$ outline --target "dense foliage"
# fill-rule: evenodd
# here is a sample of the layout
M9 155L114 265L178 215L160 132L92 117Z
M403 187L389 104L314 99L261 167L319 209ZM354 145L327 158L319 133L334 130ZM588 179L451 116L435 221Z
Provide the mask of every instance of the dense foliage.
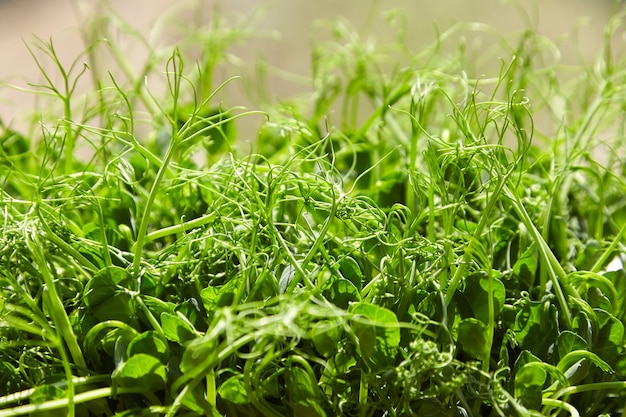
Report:
M530 29L514 39L495 38L507 54L495 76L477 77L466 65L471 52L454 46L463 25L442 34L438 43L417 53L406 44L372 45L338 22L332 43L318 43L313 55L312 90L309 100L286 102L255 112L224 105L225 91L236 79L215 87L215 67L228 68L226 43L241 39L241 28L212 27L170 48L163 78L165 94L153 93L144 82L146 74L158 79L163 49L152 49L144 73L131 73L115 45L107 45L127 72L120 78L95 77L93 92L78 93L77 82L95 71L88 66L63 66L50 42L37 41L32 51L46 82L32 87L52 100L27 133L2 124L0 132L0 416L46 415L375 416L619 415L625 412L626 395L624 235L626 231L624 136L626 63L614 46L620 15L607 27L606 48L592 65L581 65L573 77L561 71L556 48ZM253 153L237 148L237 126L257 120L265 116ZM188 45L208 48L199 64L185 66Z

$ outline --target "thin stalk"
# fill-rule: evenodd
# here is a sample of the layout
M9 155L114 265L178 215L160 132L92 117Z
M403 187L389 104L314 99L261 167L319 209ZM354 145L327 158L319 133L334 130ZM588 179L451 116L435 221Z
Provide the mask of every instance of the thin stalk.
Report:
M317 252L324 239L325 238L336 215L338 202L336 198L336 193L333 187L331 185L331 203L330 212L311 248L302 262L296 269L299 274L309 288L313 288L313 285L305 274L306 268L313 257ZM286 291L287 294L292 293L299 281L294 277L290 283Z
M17 392L1 397L0 398L0 407L4 407L12 403L25 401L35 392L37 388L32 388ZM101 383L110 382L112 376L108 375L94 375L96 376L78 377L72 378L72 381L75 386L79 386L97 383ZM68 381L63 380L46 386L63 388L67 386Z
M217 212L213 212L186 222L163 228L147 234L144 239L144 244L170 235L184 233L195 228L214 222L217 216ZM131 251L135 251L137 243L132 246Z
M165 175L169 164L172 158L177 140L174 136L169 145L162 163L157 173L154 181L151 187L144 209L137 235L137 240L135 244L135 248L132 266L133 275L138 278L140 273L141 261L146 235L150 214L156 198L158 190Z
M244 366L243 379L247 395L253 405L261 412L263 416L270 417L281 417L284 415L275 411L267 402L261 394L264 390L258 386L259 379L254 377L259 375L262 370L279 356L272 351L260 360L260 363L257 364L257 358L252 359L252 358L247 359ZM253 365L256 365L255 369L253 369Z
M614 252L621 243L626 235L626 223L625 223L618 234L614 239L606 250L602 254L590 269L591 272L598 273L608 260L610 256L614 254Z
M66 397L67 401L67 417L75 417L75 398L76 394L71 365L70 361L64 348L61 345L58 350L65 374L67 383L67 393Z
M537 246L540 253L548 269L549 277L552 282L555 293L563 314L567 329L572 329L572 318L567 301L563 292L563 287L568 295L580 299L580 296L575 289L568 282L566 273L552 252L542 235L534 224L519 197L506 188L505 191L507 196L511 199L514 209L520 217Z
M490 267L488 271L488 312L487 335L487 339L488 349L485 349L485 358L482 359L482 369L487 375L489 372L491 352L493 341L495 326L495 309L493 295L493 275Z
M586 384L578 385L574 386L566 387L556 392L551 398L554 399L558 399L562 397L580 393L585 392L593 391L612 390L610 391L625 390L626 388L626 381L615 381L613 382L602 382Z
M67 407L71 404L79 404L103 398L111 397L113 394L113 387L105 387L92 390L87 392L77 394L71 399L65 398L47 401L43 403L23 405L4 410L0 410L0 417L13 417L49 411L58 410ZM140 387L136 388L126 388L118 387L114 390L116 394L141 393Z
M99 226L101 230L102 248L102 252L106 267L107 266L112 266L112 261L108 241L106 234L106 227L104 215L99 201L96 199L96 205L97 209L96 210L99 222Z
M216 380L215 369L211 368L206 374L206 381L207 391L206 389L207 400L211 406L215 408L217 404L216 399L217 395Z
M158 321L152 313L151 310L147 307L142 298L139 294L133 294L134 301L138 303L141 308L146 316L148 320L154 329L156 331L163 336L165 335L163 330Z
M570 413L571 417L579 417L580 415L575 407L563 401L547 398L542 398L542 405L550 407L557 407Z
M116 44L115 42L107 42L106 42L115 60L124 74L131 84L136 86L135 92L139 97L143 105L145 105L149 113L153 115L158 114L158 107L154 101L150 100L150 96L146 92L146 88L141 88L142 84L142 80L138 79L130 63L127 59L125 55Z
M367 417L367 403L369 391L368 384L366 376L366 371L365 373L363 369L360 374L359 391L359 395L358 399L359 403L359 407L358 416L361 417Z
M505 185L512 171L508 171L505 175L500 176L495 188L491 195L480 220L465 250L461 260L446 290L445 301L447 306L451 303L453 296L470 264L474 255L476 243L480 241L483 232L488 225L490 220L490 215L497 201L499 196L505 188Z
M172 136L168 148L151 187L144 209L138 232L137 237L132 266L133 275L137 278L137 288L139 288L139 276L141 264L141 256L143 252L149 219L157 194L159 188L167 171L175 150L179 143L179 132L175 121L171 119L172 131ZM172 114L177 114L183 67L182 59L179 51L175 50L167 64L168 70L168 82L171 94L174 102ZM173 68L169 72L169 66Z
M44 210L44 206L37 204L35 209L39 218L41 226L44 230L46 237L66 253L70 255L74 259L83 267L88 271L92 273L98 271L98 268L90 261L79 252L53 232L42 214L42 210ZM52 213L45 208L45 214L49 215Z
M68 316L62 303L61 298L56 289L56 285L49 269L45 254L43 252L43 244L36 234L27 234L25 238L34 260L38 267L45 284L44 299L48 305L48 310L55 325L56 331L60 333L61 338L65 343L70 352L75 365L78 367L80 372L84 372L88 369L75 335ZM58 349L64 349L60 345Z
M202 363L198 365L199 370L196 371L197 376L187 383L173 401L173 403L165 417L174 417L181 405L186 395L194 389L201 381L205 379L207 373L211 372L215 366L223 361L244 345L253 341L258 337L258 332L252 332L242 336L237 340L228 345L216 355L211 355Z

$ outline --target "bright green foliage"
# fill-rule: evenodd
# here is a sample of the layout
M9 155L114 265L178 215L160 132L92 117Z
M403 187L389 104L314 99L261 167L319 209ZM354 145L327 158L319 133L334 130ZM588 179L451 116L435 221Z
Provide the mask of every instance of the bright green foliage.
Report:
M608 46L619 33L620 14L607 29L606 48L593 66L580 66L581 78L568 78L559 65L557 49L530 29L515 39L496 38L505 46L500 71L480 78L467 63L471 51L457 45L462 25L444 33L434 46L415 52L400 38L390 45L372 45L338 22L332 42L314 46L311 100L263 107L264 114L224 105L232 79L216 84L216 69L236 71L224 61L228 44L248 36L243 29L214 26L196 30L176 48L151 51L145 73L133 74L116 45L109 45L124 76L100 78L94 69L95 91L79 97L74 87L95 65L62 67L52 44L39 41L34 47L52 60L65 88L58 90L47 73L38 89L50 93L62 106L38 117L38 129L24 134L0 124L0 416L28 415L185 416L447 416L622 415L626 389L624 237L626 233L624 124L626 60ZM253 114L265 116L253 152L241 152L236 127L256 119ZM147 75L159 77L166 90L162 94L143 85ZM197 64L189 62L194 45L209 48ZM594 156L605 149L602 164Z

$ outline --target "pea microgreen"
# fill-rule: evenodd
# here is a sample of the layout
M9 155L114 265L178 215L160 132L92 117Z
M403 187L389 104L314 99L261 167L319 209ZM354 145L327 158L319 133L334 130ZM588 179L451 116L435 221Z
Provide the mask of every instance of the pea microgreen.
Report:
M273 103L256 87L246 108L230 104L230 91L242 80L219 75L241 73L254 79L227 51L253 32L220 19L168 46L154 39L141 39L148 56L144 69L134 73L112 33L138 40L117 17L99 23L87 52L68 67L61 62L53 41L37 40L28 46L45 81L29 87L48 101L30 130L0 125L0 415L301 416L562 416L624 415L626 394L624 234L626 230L624 148L626 61L620 36L623 13L616 13L606 30L604 46L593 64L581 63L576 78L558 62L558 48L532 29L512 37L497 34L482 25L458 25L443 33L435 45L415 51L401 35L389 45L366 40L344 22L334 24L332 41L314 43L310 99ZM467 30L478 31L497 52L492 73L478 74L466 61L476 52L461 42ZM120 70L105 73L96 58L107 47ZM260 122L255 143L238 135ZM93 89L80 90L80 79L93 75Z

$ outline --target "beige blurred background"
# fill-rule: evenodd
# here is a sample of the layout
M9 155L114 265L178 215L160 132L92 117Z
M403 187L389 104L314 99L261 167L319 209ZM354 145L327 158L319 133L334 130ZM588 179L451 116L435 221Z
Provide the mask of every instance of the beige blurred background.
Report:
M341 17L345 19L365 38L391 36L382 16L391 8L406 9L407 41L412 49L416 50L436 39L437 31L444 31L457 22L482 22L493 26L495 30L506 36L531 26L556 43L563 50L563 62L591 59L600 51L604 26L615 9L615 4L610 0L531 0L527 1L483 0L315 0L273 0L265 1L243 0L221 1L222 14L236 20L244 20L252 15L256 16L252 28L268 35L241 46L237 51L241 63L252 65L255 60L262 57L272 66L289 73L308 75L310 70L311 43L322 31L314 25L315 20ZM84 48L80 34L86 18L102 9L102 2L95 0L0 0L0 81L25 88L28 82L41 81L41 76L25 45L33 42L36 36L45 39L52 39L64 64L69 65ZM168 39L163 28L167 27L163 16L178 16L178 22L184 24L186 19L211 19L216 2L208 0L184 1L180 0L111 0L107 3L127 22L150 39ZM0 118L5 124L18 123L20 118L32 108L32 95L5 86L0 86ZM298 80L287 76L273 82L271 92L274 97L283 97L300 91L303 87ZM140 65L143 56L142 51L136 47L128 49L129 60ZM100 71L108 70L105 60ZM263 11L255 12L262 5Z

